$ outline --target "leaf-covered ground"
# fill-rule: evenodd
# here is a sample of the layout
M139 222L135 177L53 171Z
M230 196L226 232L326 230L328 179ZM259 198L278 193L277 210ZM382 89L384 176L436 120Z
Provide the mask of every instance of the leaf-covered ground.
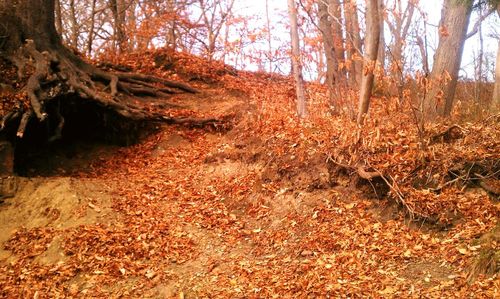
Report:
M191 128L163 125L136 145L124 148L108 147L87 148L72 158L73 166L55 164L51 177L21 179L18 194L0 206L0 297L195 298L310 298L367 297L498 298L500 288L498 275L479 275L475 280L467 279L468 270L486 246L477 240L497 225L499 203L471 181L472 172L479 172L495 183L498 179L500 128L497 115L474 123L460 122L461 138L446 141L433 138L453 124L440 124L427 128L426 135L420 137L408 111L388 99L376 98L368 125L361 130L347 118L330 115L322 88L310 85L311 115L308 121L300 122L294 117L293 86L288 79L241 72L179 54L167 67L157 53L147 53L152 59L125 58L114 62L167 77L188 79L204 91L197 95L177 95L171 100L185 108L166 110L166 114L233 119L231 126L223 128ZM381 186L354 179L356 172L351 169L339 169L338 165L362 165L392 180L392 188L384 192ZM498 237L487 245L498 252ZM457 177L451 176L450 169L456 169Z

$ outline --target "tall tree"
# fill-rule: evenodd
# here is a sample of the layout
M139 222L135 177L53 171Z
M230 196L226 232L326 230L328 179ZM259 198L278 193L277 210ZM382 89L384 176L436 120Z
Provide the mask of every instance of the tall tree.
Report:
M363 74L361 83L357 121L358 125L362 125L369 108L370 99L374 80L374 70L376 65L379 47L380 31L380 17L378 0L366 0L366 28L367 28L365 40L365 53L363 63Z
M292 55L292 62L293 74L295 81L296 85L297 103L297 112L300 118L303 118L307 116L307 107L305 95L304 80L303 80L301 59L300 48L300 42L298 29L297 10L296 4L294 0L288 0L288 8L290 23L290 30L292 50L291 57Z
M495 107L500 108L500 35L498 38L498 47L496 60L495 71L495 82L493 95L492 102L492 106ZM498 16L500 17L500 4L498 4L497 9Z
M317 6L318 4L319 27L322 35L323 43L323 47L326 59L326 75L325 82L329 90L330 102L334 105L334 91L338 68L339 67L337 57L335 51L334 36L332 26L332 22L331 17L328 10L328 5L326 0L318 0Z
M176 36L177 19L176 4L177 6L176 0L167 0L167 5L166 3L167 8L168 18L168 25L166 37L166 46L172 49L175 49L177 45L177 34Z
M113 26L115 47L119 53L123 53L128 47L126 32L125 28L126 20L126 5L124 0L109 0L110 7L113 17Z
M201 10L202 18L205 29L207 32L207 40L204 44L207 56L211 59L214 55L216 51L217 40L225 23L227 22L232 15L235 0L216 1L212 0L198 0Z
M273 73L273 50L271 32L271 24L270 17L269 4L269 0L266 0L265 5L266 11L265 9L266 17L266 36L268 47L267 59L269 64L269 73Z
M423 111L425 116L432 120L439 116L448 116L452 109L458 79L458 75L463 53L464 44L466 39L468 26L472 9L472 1L444 0L440 25L439 28L439 44L434 57L434 62L430 78L430 82L431 86L424 100L423 107Z
M345 0L343 3L344 7L346 39L346 65L348 65L349 81L351 88L358 88L361 81L363 63L361 57L362 45L358 15L357 10L358 9L356 0Z
M62 35L63 30L62 15L62 10L60 0L55 0L55 12L56 24L55 22L56 29L59 35Z
M80 25L77 18L76 5L74 0L70 0L69 5L69 11L70 15L69 15L71 26L69 44L73 49L78 49L78 42L80 34Z
M95 26L96 6L96 1L98 0L92 0L91 9L90 13L91 13L89 21L90 22L89 26L87 44L87 48L86 50L89 57L92 55L93 44L94 42Z
M336 76L337 76L336 81L337 83L341 82L345 80L345 74L344 67L339 67L345 63L345 56L344 35L344 31L343 27L344 25L344 21L342 17L342 9L341 5L340 0L329 0L328 11L330 18L332 28L333 38L333 42L335 53L336 59L339 65Z
M389 10L391 18L386 22L390 32L393 38L393 42L390 46L390 65L391 75L395 83L398 96L401 102L403 97L405 63L403 54L406 45L405 40L408 34L415 10L415 4L409 1L404 8L401 0L395 0L392 6ZM424 42L420 39L422 47L422 54L426 54ZM424 69L426 65L426 55L422 55Z
M323 42L323 48L326 59L326 78L325 82L329 90L330 100L335 107L335 98L334 91L338 83L345 81L345 73L342 66L345 61L345 57L344 42L342 25L342 15L341 6L339 0L317 0L319 25Z

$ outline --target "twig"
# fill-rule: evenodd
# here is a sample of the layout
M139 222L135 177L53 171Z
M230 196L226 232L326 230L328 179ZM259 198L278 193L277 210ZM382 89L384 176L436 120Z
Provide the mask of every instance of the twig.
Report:
M386 177L381 174L382 173L375 168L374 168L376 172L377 172L387 185L394 193L397 197L396 201L406 209L410 216L411 221L415 218L415 213L414 209L410 207L407 203L403 193L401 191L399 187L394 179L391 175L388 175L388 176L392 182L392 184L388 181Z

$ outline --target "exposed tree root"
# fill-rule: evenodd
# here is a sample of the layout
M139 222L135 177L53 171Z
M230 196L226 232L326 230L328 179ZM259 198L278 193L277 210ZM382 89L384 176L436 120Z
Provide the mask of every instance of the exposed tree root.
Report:
M369 182L376 193L375 186L371 183L377 179L387 186L391 192L393 198L397 204L403 208L405 213L413 220L417 219L425 221L430 217L418 213L407 203L404 195L395 181L390 175L383 174L379 170L373 169L368 171L369 167L361 164L357 164L354 166L348 165L337 161L331 157L327 157L327 163L329 162L334 164L344 169L354 173L360 178Z
M47 117L46 107L48 103L56 98L64 100L61 96L76 94L84 101L92 101L115 112L128 119L161 121L174 124L181 124L196 127L212 126L216 128L223 125L224 121L215 119L170 118L134 102L130 100L142 96L166 97L172 94L181 92L196 93L196 89L184 83L171 81L148 75L119 72L106 72L84 62L64 48L60 47L52 50L40 52L36 47L34 41L29 40L15 53L6 58L18 68L18 74L20 78L28 76L27 82L22 91L29 97L29 107L19 107L3 116L0 123L0 131L4 128L7 123L17 118L22 117L16 133L19 138L23 137L30 119L35 116L42 123ZM53 116L59 122L50 140L60 138L65 121L61 114L57 112Z
M479 182L479 186L485 190L486 191L497 197L498 200L500 197L500 180L490 179L481 179Z
M197 119L199 118L173 118L165 117L163 118L166 123L182 125L193 128L204 128L209 127L216 131L226 131L231 129L231 116L222 119L212 118Z
M455 140L462 138L464 135L463 130L464 132L464 129L458 125L452 125L446 130L445 131L430 137L430 144L441 143L449 143Z
M448 173L451 179L438 189L442 189L444 186L456 183L462 186L479 186L491 194L494 198L498 199L500 196L500 160L494 159L481 161L465 162L457 165L450 169L449 169Z

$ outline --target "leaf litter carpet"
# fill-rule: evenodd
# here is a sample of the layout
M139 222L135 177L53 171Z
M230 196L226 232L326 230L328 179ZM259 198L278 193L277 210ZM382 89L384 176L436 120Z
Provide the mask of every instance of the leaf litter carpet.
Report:
M480 209L470 207L476 214L448 230L438 231L408 223L389 201L371 199L350 188L304 188L279 171L274 177L265 174L270 164L291 165L296 157L288 153L298 146L292 143L282 151L282 157L263 151L272 141L249 136L242 140L237 132L221 133L209 130L176 126L161 126L159 130L134 146L110 150L89 160L90 166L84 172L78 169L60 176L22 179L18 194L0 207L0 298L62 298L66 297L101 298L353 298L361 297L427 298L493 298L498 296L498 277L480 277L473 283L467 283L465 268L479 249L472 240L495 225L498 209L484 194L470 193L464 205L482 205ZM180 98L184 102L191 101L201 114L221 116L235 114L244 119L254 109L245 96L210 89L204 93L205 100ZM315 176L314 168L304 168L305 176ZM276 132L273 138L278 139L287 133Z

